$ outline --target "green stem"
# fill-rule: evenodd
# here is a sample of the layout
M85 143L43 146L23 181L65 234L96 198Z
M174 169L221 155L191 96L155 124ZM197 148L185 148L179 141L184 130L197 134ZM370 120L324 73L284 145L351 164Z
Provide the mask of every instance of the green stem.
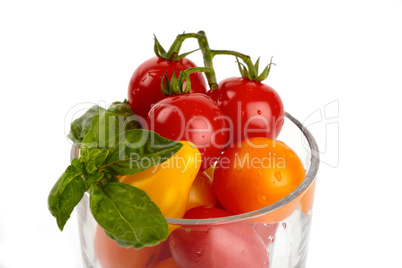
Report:
M258 75L256 68L251 60L250 56L235 51L227 50L214 50L210 49L209 45L208 40L204 31L200 31L197 33L189 33L179 34L176 38L169 50L167 54L170 55L176 51L179 51L181 47L183 42L188 38L196 38L198 42L203 56L204 65L209 71L204 71L207 78L210 89L213 90L217 88L218 86L215 71L213 65L213 59L215 55L231 55L241 59L247 66L250 76L253 78L257 77Z
M214 55L211 52L208 41L206 35L204 31L199 31L198 34L198 42L202 52L204 61L204 66L210 69L210 70L206 75L210 89L213 90L218 88L215 71L213 67L213 59Z
M209 71L205 72L208 82L210 89L215 89L218 87L216 78L215 73L212 62L213 56L210 52L211 50L209 47L208 41L203 31L196 33L189 33L179 34L176 38L168 52L169 55L175 51L179 51L184 40L191 38L196 38L198 42L202 52L204 61L204 65Z
M193 67L182 71L179 75L178 84L182 87L184 80L186 80L186 88L184 92L187 93L189 93L191 88L191 80L189 77L190 74L198 72L204 72L207 77L213 69L205 67ZM184 73L184 76L181 74Z
M183 41L187 38L183 38L182 35L178 35L175 40L172 44L167 54L170 55L172 55L173 52L177 52L180 51Z
M230 55L234 56L243 60L243 61L247 66L251 77L257 77L258 74L256 72L255 67L252 61L251 60L250 56L234 51L228 50L211 50L210 52L213 56L218 55Z
M200 72L209 73L213 70L212 69L207 67L194 67L184 70L183 71L188 75L192 73Z
M211 72L213 72L213 69L206 67L193 67L182 71L179 76L179 79L178 84L182 86L184 79L187 81L186 86L185 93L189 93L190 92L191 84L191 80L189 77L190 74L198 72L204 72L207 77L210 73ZM184 77L182 77L182 73L184 73Z

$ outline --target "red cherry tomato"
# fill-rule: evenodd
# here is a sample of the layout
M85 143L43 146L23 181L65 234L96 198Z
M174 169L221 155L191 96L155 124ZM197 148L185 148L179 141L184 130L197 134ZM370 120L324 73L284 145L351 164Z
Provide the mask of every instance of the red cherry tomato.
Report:
M170 236L169 242L172 255L179 267L190 267L210 268L233 267L239 268L262 267L269 267L269 262L268 253L265 244L249 223L233 223L231 224L213 225L207 226L181 227L173 231Z
M177 141L184 140L192 142L198 149L202 156L202 163L200 171L203 171L212 165L219 157L227 142L227 123L221 111L215 102L205 94L195 93L193 94L184 94L171 96L163 99L153 106L148 115L148 128L156 132L163 137Z
M193 62L186 58L176 61L171 61L156 57L154 57L142 63L134 72L129 83L128 90L128 103L136 114L140 116L146 120L148 113L152 106L160 100L166 97L161 90L161 81L163 76L167 71L167 77L171 77L174 71L177 77L182 69L185 70L196 66ZM191 87L191 93L206 93L206 84L205 79L202 73L190 73Z
M282 142L262 137L258 137L242 141L232 147L226 149L217 163L215 168L214 175L213 186L218 199L225 209L236 214L253 211L270 205L280 200L297 188L303 180L305 176L305 170L301 161L294 151ZM275 214L282 213L285 218L290 211L287 210L294 207L285 206L275 211Z
M216 218L223 217L232 216L233 214L225 210L214 207L202 206L198 206L200 207L195 207L191 209L186 212L183 218L188 219L201 219Z
M229 139L234 143L240 140L255 137L267 137L275 140L282 128L284 121L284 109L282 101L279 95L274 89L267 85L257 81L252 81L244 78L236 77L226 79L220 82L218 89L208 91L208 95L217 102L223 113L231 119L233 130Z
M161 251L158 257L155 261L155 263L157 263L163 260L170 258L172 258L171 251L170 253L170 248L168 239L157 245L160 245L161 243ZM178 228L177 225L176 228Z
M118 267L123 268L128 268L135 267L144 268L149 267L154 264L156 259L160 253L162 246L159 244L153 247L145 247L138 250L133 248L128 248L120 247L117 242L111 239L107 236L102 228L99 225L96 230L95 237L95 251L103 268L114 268Z
M253 226L254 230L258 233L265 244L267 246L272 243L274 242L275 235L278 225L278 223L270 223L272 224L264 223L255 223Z

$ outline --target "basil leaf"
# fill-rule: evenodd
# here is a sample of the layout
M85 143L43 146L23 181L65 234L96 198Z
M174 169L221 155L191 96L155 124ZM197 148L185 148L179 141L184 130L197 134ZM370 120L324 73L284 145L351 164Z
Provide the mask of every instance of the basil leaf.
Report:
M137 117L134 113L131 108L125 100L123 103L119 102L115 102L105 111L101 111L99 116L98 121L94 121L92 126L94 138L97 141L98 147L104 147L108 148L118 146L115 143L114 145L115 137L128 130L141 128L141 124L139 122Z
M112 182L104 185L98 184L92 184L90 188L90 209L95 219L109 237L115 240L120 246L127 247L133 247L137 249L147 246L153 246L166 239L168 235L168 225L166 220L159 209L143 190L127 184L116 182Z
M82 172L80 173L84 173L85 168L83 163L76 158L74 158L71 162L71 164L76 170Z
M72 141L79 147L87 134L92 127L93 122L99 118L99 114L100 112L105 110L105 109L97 105L95 105L89 109L86 113L77 119L72 122L70 129L70 133L68 134L68 138Z
M107 157L109 153L109 150L105 148L82 148L80 152L80 162L84 164L86 172L90 175L99 172L100 168L100 167Z
M153 166L164 162L176 153L183 146L181 143L164 138L154 132L140 129L135 129L124 132L117 137L115 142L119 146L109 149L110 151L109 155L101 168L109 171L116 175L131 175L145 170Z
M83 173L82 171L77 169L76 166L81 166L77 163L78 159L73 159L75 163L67 167L65 171L60 177L53 187L48 197L48 207L52 215L56 218L59 229L63 230L64 226L69 218L75 206L79 203L82 198L84 194L88 189L84 180L82 177Z
M138 119L126 101L122 102L115 102L106 110L99 106L95 105L79 118L73 121L68 137L79 147L81 148L89 132L92 130L92 140L89 142L96 142L96 147L109 147L109 140L114 141L114 137L127 130L141 128L141 124L139 123Z
M99 173L90 174L92 175L87 175L87 178L86 176L85 181L88 186L88 189L91 184L96 183L104 178L105 174L102 172L97 172Z

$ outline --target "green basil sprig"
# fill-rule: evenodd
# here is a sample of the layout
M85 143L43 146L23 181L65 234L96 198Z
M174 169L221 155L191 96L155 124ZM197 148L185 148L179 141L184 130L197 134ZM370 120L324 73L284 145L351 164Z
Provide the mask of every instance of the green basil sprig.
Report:
M53 187L49 195L48 199L48 203L49 209L53 216L56 217L57 223L60 230L63 230L65 224L69 218L75 206L79 203L82 198L84 194L88 189L84 180L82 177L84 173L83 173L82 169L78 169L74 166L80 164L76 162L79 160L74 158L73 162L77 164L68 166L66 170L60 177L56 183Z
M160 210L144 191L133 186L118 182L117 175L131 175L143 171L148 168L166 161L182 147L181 143L166 139L154 132L137 128L138 126L127 121L128 116L133 116L133 113L124 109L116 109L116 107L126 107L124 103L116 103L107 110L103 110L95 106L82 116L73 122L69 137L80 149L80 159L75 158L59 178L51 190L48 199L48 206L51 213L56 219L59 229L63 229L73 210L88 190L90 194L90 206L93 216L109 237L117 241L120 246L138 248L155 245L168 237L168 224ZM117 128L116 123L120 124Z
M114 137L125 131L133 129L140 129L141 125L137 117L134 113L126 100L122 102L114 102L107 110L97 105L95 105L88 110L84 115L72 122L68 138L74 142L77 146L81 148L85 138L88 139L88 132L93 131L90 136L93 140L91 142L97 142L96 144L92 144L92 146L109 147L109 140ZM87 140L87 146L91 146L90 140Z

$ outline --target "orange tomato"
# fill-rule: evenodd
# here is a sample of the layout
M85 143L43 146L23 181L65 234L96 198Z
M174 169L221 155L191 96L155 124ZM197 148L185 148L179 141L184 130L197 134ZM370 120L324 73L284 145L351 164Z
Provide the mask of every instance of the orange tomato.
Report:
M161 243L153 247L145 247L138 250L133 248L128 248L120 247L117 242L113 240L108 237L100 226L97 226L95 237L95 251L103 268L129 268L133 267L144 268L149 267L156 262L154 261L160 253L161 249Z
M169 258L168 258L156 264L157 265L153 267L155 268L178 268L178 266L174 259L171 257Z
M271 224L279 222L286 219L287 218L292 215L292 214L298 207L300 200L301 196L297 196L294 200L275 210L257 217L254 217L246 221L253 223L258 223Z
M312 208L314 198L315 180L305 191L298 196L292 201L277 209L269 213L248 220L253 223L262 223L266 224L269 223L273 223L281 221L287 218L297 209L301 211L306 214L308 214Z
M212 180L208 174L204 171L199 173L195 179L191 187L188 201L186 210L196 207L201 206L216 206L217 198L214 192Z
M238 214L253 211L275 203L289 194L302 182L305 176L305 171L301 161L294 151L282 142L263 137L256 137L241 142L225 150L215 167L213 184L215 192L220 202L224 208L233 213ZM292 210L297 207L297 201L289 207ZM286 213L291 213L291 211L286 211Z
M299 208L304 214L308 214L312 208L313 204L314 198L315 189L316 181L313 181L311 185L309 186L301 199L299 204Z

